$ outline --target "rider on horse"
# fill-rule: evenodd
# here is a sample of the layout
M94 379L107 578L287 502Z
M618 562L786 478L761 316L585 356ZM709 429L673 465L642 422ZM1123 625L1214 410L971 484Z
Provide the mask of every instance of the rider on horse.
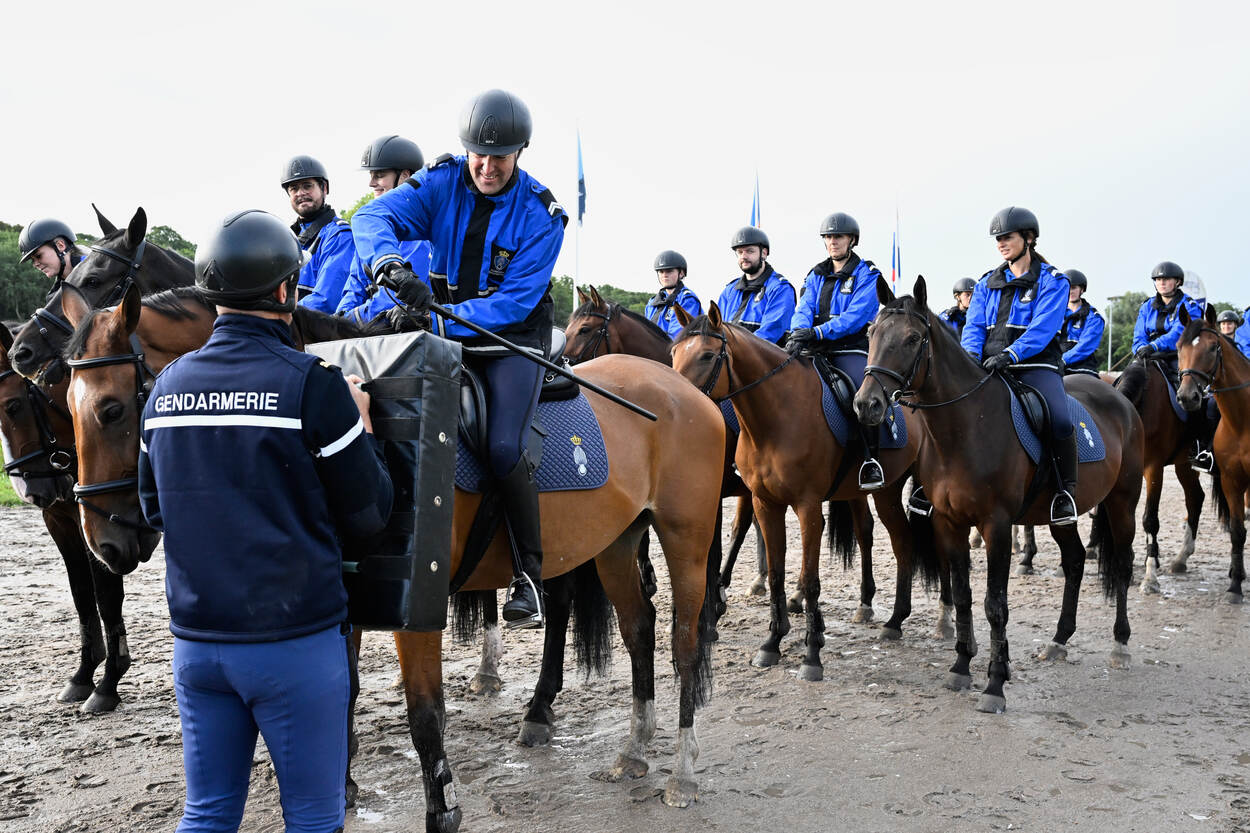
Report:
M1250 307L1242 313L1237 316L1237 325L1234 333L1230 336L1244 355L1250 356Z
M684 285L687 269L686 258L674 250L664 250L656 256L653 267L656 273L660 288L655 296L648 300L644 312L645 317L655 323L672 338L684 327L678 320L673 308L679 305L695 318L702 314L701 303L696 294Z
M530 111L518 97L499 89L477 95L461 115L459 136L468 156L443 155L404 184L360 208L353 219L359 256L375 276L384 276L407 306L423 314L431 300L431 290L405 262L399 248L400 239L426 239L432 244L436 271L445 271L448 283L436 285L451 311L539 355L549 350L553 320L553 302L549 291L552 271L561 248L567 216L552 194L518 165L520 152L529 144L532 128ZM479 337L459 324L437 318L432 322L439 335L464 342L466 358L480 370L487 389L489 466L501 490L506 523L514 544L514 579L502 614L510 627L542 627L542 545L538 493L525 445L539 397L544 370L539 365Z
M405 182L425 166L423 154L414 142L396 135L387 135L374 140L362 153L360 169L369 172L369 185L376 198ZM358 257L353 256L353 262L342 296L335 311L358 324L365 324L396 306L393 294L378 291ZM400 253L419 277L428 282L431 255L429 242L419 241L401 241L399 248Z
M1221 334L1230 339L1234 339L1237 328L1241 326L1243 322L1242 317L1234 310L1224 310L1219 313L1217 319L1217 324Z
M795 292L790 283L767 262L770 247L767 235L756 226L744 226L731 237L731 245L742 273L741 277L733 280L724 288L717 303L726 321L743 327L763 339L778 344L783 340L795 309Z
M1077 516L1074 494L1078 467L1076 438L1060 370L1062 354L1059 333L1070 292L1068 278L1048 263L1035 247L1040 231L1038 220L1028 209L1012 206L999 211L991 220L990 231L1005 262L984 275L976 285L961 342L963 347L989 371L1008 371L1019 381L1036 389L1045 400L1050 419L1051 443L1060 482L1050 507L1050 520L1053 525L1075 524Z
M300 305L326 313L333 313L338 306L355 255L350 224L338 217L326 201L329 191L328 175L325 168L318 160L302 154L289 160L284 168L281 184L297 217L291 228L298 238L301 248L310 254L311 259L301 270L298 290Z
M1060 334L1065 374L1082 373L1097 376L1098 372L1095 361L1094 354L1100 342L1105 326L1105 321L1099 312L1083 298L1088 286L1087 278L1081 270L1069 269L1064 272L1069 277L1070 291L1067 309Z
M32 222L24 228L19 235L18 246L20 254L19 264L28 260L54 282L48 294L49 298L59 289L61 283L86 254L76 243L75 234L65 222L52 218L43 218Z
M955 302L955 305L941 312L938 317L951 327L957 338L961 337L966 321L967 311L970 305L973 291L976 283L973 278L961 278L955 281L952 291Z
M848 214L837 212L827 216L822 222L819 231L829 257L814 266L806 276L802 295L790 323L790 335L785 348L793 355L806 351L814 356L818 370L825 362L849 377L852 390L857 390L863 382L868 343L867 330L878 310L876 287L880 272L871 261L863 260L853 251L861 236L857 221ZM859 486L866 490L875 490L885 485L884 473L877 459L877 431L859 426L866 459L859 472Z

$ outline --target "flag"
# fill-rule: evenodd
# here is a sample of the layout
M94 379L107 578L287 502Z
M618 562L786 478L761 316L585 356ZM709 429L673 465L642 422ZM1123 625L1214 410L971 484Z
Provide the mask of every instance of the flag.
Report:
M578 214L577 218L579 226L582 224L585 211L586 201L586 187L583 167L582 152L579 129L577 134L578 170Z
M891 266L891 288L895 288L899 270L897 239L897 231L892 235Z
M759 191L758 170L755 177L755 187L751 214L750 225L758 228L760 225L760 204Z

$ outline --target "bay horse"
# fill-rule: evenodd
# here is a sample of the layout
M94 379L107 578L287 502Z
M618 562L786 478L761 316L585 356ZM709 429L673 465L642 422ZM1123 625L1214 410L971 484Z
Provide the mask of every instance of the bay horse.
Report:
M846 508L859 524L862 562L870 565L871 537L861 533L871 529L866 498L854 476L846 476L863 455L849 455L830 432L822 412L822 381L810 359L790 357L779 347L724 319L714 301L706 314L692 319L680 309L678 316L685 324L672 346L673 367L710 399L730 401L741 427L735 459L752 499L763 533L768 566L771 609L769 635L751 661L755 667L771 667L780 661L780 641L790 630L784 590L786 547L785 510L793 506L799 520L802 538L802 565L799 579L806 615L805 654L798 673L801 680L816 681L823 678L824 619L820 609L819 555L824 519L821 505L827 500L848 502ZM904 621L911 612L912 569L910 536L902 503L902 488L923 438L917 423L909 417L907 445L899 450L882 450L880 457L888 485L874 495L878 513L890 534L897 565L895 609L882 631L897 639ZM840 534L844 566L850 566L850 535Z
M679 684L679 717L676 757L663 799L672 806L688 806L698 794L693 764L698 755L693 712L709 696L711 667L706 635L713 624L706 567L718 505L725 423L718 409L670 370L631 356L605 356L580 368L578 374L625 397L658 415L657 423L644 420L592 394L587 395L601 428L611 468L608 484L593 490L542 493L544 577L560 575L591 561L617 614L620 632L632 658L633 702L629 735L614 765L596 777L615 782L647 773L646 746L655 733L654 678L655 610L641 583L634 554L645 529L655 528L663 550L672 589L672 648ZM131 343L143 308L132 291L115 310L85 316L66 349L75 361L98 360L72 370L69 392L84 482L109 484L124 482L134 469L144 374ZM395 633L412 740L420 759L427 800L427 830L457 831L461 818L443 745L442 633ZM512 577L511 556L504 536L496 534L483 560L465 585L467 591L505 588ZM450 567L455 574L481 496L455 491ZM96 554L114 559L109 566L122 573L134 569L142 552L95 536ZM132 485L109 495L108 513L135 518L137 496ZM120 454L114 447L128 443L136 447Z
M1246 501L1250 493L1250 362L1233 341L1217 331L1214 305L1208 305L1203 319L1191 320L1184 310L1179 318L1186 325L1177 346L1181 380L1177 393L1177 401L1191 414L1201 408L1203 388L1209 388L1218 405L1221 417L1215 433L1213 448L1217 466L1213 479L1212 492L1221 526L1230 533L1231 545L1229 575L1230 583L1223 599L1230 604L1241 604L1243 600Z
M976 525L984 540L988 567L985 611L992 632L988 680L977 709L999 714L1007 708L1002 686L1010 677L1007 625L1012 523L1049 524L1049 490L1031 488L1036 467L1011 430L1010 394L1005 383L985 371L961 346L950 329L928 309L925 279L918 277L912 295L896 299L884 279L878 280L878 297L883 305L869 331L868 369L855 399L856 412L865 424L879 423L892 400L916 410L929 436L920 451L915 470L934 508L930 517L911 516L922 567L930 577L944 555L949 564L956 611L956 660L945 685L957 691L971 687L970 660L978 653L972 627L969 546L969 529ZM1066 390L1086 407L1101 433L1105 449L1104 461L1080 463L1076 500L1078 512L1099 505L1095 525L1102 528L1099 561L1104 594L1117 600L1111 667L1126 667L1130 660L1127 645L1130 631L1126 610L1127 587L1131 579L1135 508L1141 489L1143 427L1139 416L1128 401L1102 382L1082 373L1064 379ZM1041 659L1062 658L1074 626L1086 552L1075 525L1050 526L1059 547L1065 581L1061 616L1053 642L1042 650Z
M79 625L79 665L56 699L62 703L81 703L80 711L92 715L114 710L121 700L116 686L131 664L122 611L124 594L122 577L111 572L91 554L83 538L72 493L76 467L73 431L65 400L67 378L46 391L12 369L8 356L14 338L8 328L0 325L0 434L5 450L5 471L21 499L41 509L45 525L62 557ZM98 683L94 681L95 670L103 663L104 672Z

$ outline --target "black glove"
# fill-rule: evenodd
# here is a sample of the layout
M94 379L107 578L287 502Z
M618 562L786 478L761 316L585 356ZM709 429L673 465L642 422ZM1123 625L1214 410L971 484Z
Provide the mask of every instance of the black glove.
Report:
M813 328L800 328L791 332L788 337L785 347L788 353L793 356L798 354L809 344L817 340L817 336Z
M1135 354L1136 358L1141 359L1147 358L1154 353L1155 349L1151 344L1147 343L1140 347Z
M424 313L411 312L403 306L397 305L382 313L378 317L385 316L391 329L398 333L415 331L419 329L427 330L431 329L428 312Z
M417 313L423 314L427 312L432 299L432 294L428 286L412 272L405 263L391 263L386 266L382 275L379 279L378 284L393 289L398 299Z
M1009 366L1013 361L1011 355L1005 350L983 360L982 367L989 372L993 372Z

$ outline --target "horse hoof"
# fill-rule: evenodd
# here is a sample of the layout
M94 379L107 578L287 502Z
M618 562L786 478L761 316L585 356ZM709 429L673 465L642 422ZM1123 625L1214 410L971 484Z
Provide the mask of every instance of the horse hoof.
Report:
M1015 575L1019 576L1034 575L1035 571L1033 567L1027 564L1018 564L1015 569Z
M1067 648L1053 641L1038 651L1036 658L1045 661L1049 661L1066 660L1068 655Z
M873 621L874 616L874 612L871 606L861 604L851 618L851 623L867 623Z
M358 786L353 779L347 778L345 782L345 808L350 809L354 808L358 796L359 790Z
M86 714L101 714L113 711L120 704L120 698L115 694L103 694L98 691L93 691L89 698L80 707L79 712Z
M664 803L669 807L685 808L697 801L697 782L684 780L672 775L667 783L663 798Z
M461 810L458 806L445 812L437 813L426 813L426 833L457 833L460 827L462 816Z
M751 661L751 665L758 668L765 668L772 667L778 664L780 660L780 652L759 649Z
M1140 592L1144 595L1156 595L1160 593L1160 586L1157 580L1150 579L1148 580L1144 579L1140 586Z
M1224 600L1231 605L1241 605L1243 602L1243 595L1237 592L1229 591L1225 593Z
M823 680L823 666L805 663L803 663L798 672L798 678L805 681L816 682Z
M1117 642L1111 652L1109 658L1109 665L1112 669L1121 670L1128 670L1131 666L1131 655L1125 646Z
M787 609L789 613L800 614L804 612L804 603L801 596L796 595L788 599L787 604Z
M592 772L590 777L595 780L611 783L617 783L626 779L636 779L645 776L648 771L648 765L645 761L620 755L615 764L611 769Z
M707 641L713 643L718 642L720 638L718 629L714 626L709 629L707 636Z
M517 739L517 743L523 746L530 747L544 746L550 743L552 735L551 725L530 721L523 721Z
M944 685L948 689L954 691L963 691L971 688L972 680L970 675L953 672L949 672Z
M902 632L900 628L891 627L887 625L881 628L880 637L882 640L895 641L901 639L902 636Z
M67 684L57 697L57 701L63 703L79 703L88 699L94 691L94 685L90 684L77 684L72 682Z
M500 692L502 687L502 682L501 678L495 675L478 673L471 680L468 685L468 690L470 694L479 695L491 695Z
M1169 566L1170 572L1174 574L1182 574L1187 572L1187 562L1178 559L1173 561Z
M762 596L766 594L767 586L766 576L762 575L758 575L750 586L747 591L749 596Z
M1006 702L1004 697L987 693L983 693L979 699L977 710L981 712L995 714L1003 714L1006 710Z

